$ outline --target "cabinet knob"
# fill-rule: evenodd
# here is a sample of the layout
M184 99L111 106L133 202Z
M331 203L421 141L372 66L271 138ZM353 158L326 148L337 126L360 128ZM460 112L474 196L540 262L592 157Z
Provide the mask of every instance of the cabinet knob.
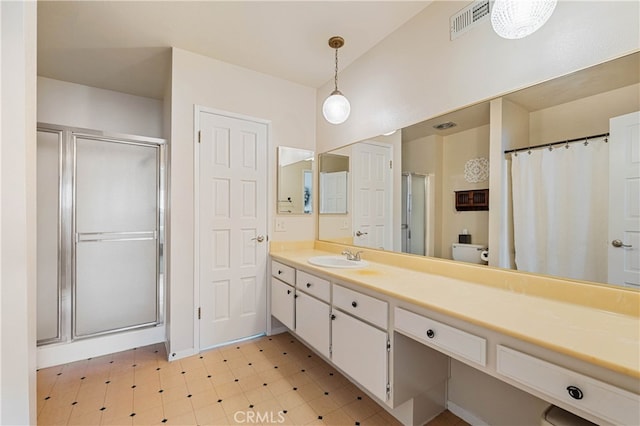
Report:
M336 315L334 314L333 313L330 317L331 320L335 320L336 319Z
M357 302L355 301L353 301L351 305L352 305L353 308L356 308L357 306Z
M428 329L426 333L427 337L429 338L433 338L435 337L435 333L432 329Z
M575 386L569 386L566 388L570 396L574 399L578 400L582 399L584 395L580 388L579 388Z
M283 273L283 271L279 270L278 269L278 273L277 271L278 275L279 275Z
M306 287L309 288L311 287L311 283L306 283Z
M287 290L287 294L291 294L291 290Z

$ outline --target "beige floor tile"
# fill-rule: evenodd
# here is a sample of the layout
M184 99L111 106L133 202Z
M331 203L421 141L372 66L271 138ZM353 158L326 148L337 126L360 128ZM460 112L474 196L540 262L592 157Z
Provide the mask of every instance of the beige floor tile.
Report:
M333 400L334 399L339 407L349 404L353 402L357 401L357 390L354 386L346 385L329 393Z
M71 406L71 403L75 401L78 394L77 390L69 390L71 391L61 392L56 394L52 394L47 400L43 399L39 401L45 406Z
M276 400L282 405L282 407L288 410L292 409L301 405L306 404L306 402L299 392L295 390L290 390L286 392L275 396Z
M323 395L315 399L307 401L307 404L315 411L320 415L325 415L339 408L336 402L331 398L327 395Z
M213 389L209 389L211 390L194 393L190 399L193 409L195 410L200 408L217 402L218 399L220 399L217 393Z
M208 371L207 376L211 375L210 379L214 386L230 383L234 382L235 378L233 374L230 369L227 369L222 371Z
M377 414L381 416L387 424L392 426L394 425L401 426L401 423L390 414L386 411L380 407L380 411Z
M269 390L273 393L274 397L275 396L291 391L294 387L288 379L289 378L282 378L268 383Z
M308 401L315 399L323 395L324 392L322 390L318 385L313 382L308 382L299 387L298 391L305 400Z
M342 410L346 412L349 416L357 420L365 419L381 411L383 409L378 405L372 402L364 398L362 399L354 401L342 406Z
M163 404L163 400L161 395L155 390L148 392L137 388L134 392L133 403L133 408L135 412L141 412L160 407L161 408Z
M139 425L154 425L160 423L164 418L162 407L157 407L144 410L139 410L135 411L136 415L132 417L132 422L134 426Z
M79 412L76 414L75 406L69 418L68 425L78 425L83 426L100 424L102 413L98 410L93 410L81 413Z
M309 406L305 404L294 407L291 409L287 409L286 418L291 420L292 424L297 425L301 425L306 424L317 419L318 414Z
M245 411L250 409L251 404L244 394L239 394L222 400L221 404L226 413L227 417L232 417L236 411Z
M128 416L133 412L134 412L133 401L132 399L123 399L112 402L105 402L103 407L106 409L102 410L103 420L110 420L116 418L120 418Z
M341 409L337 409L323 416L323 422L328 425L344 426L347 425L355 425L355 420L342 410Z
M259 376L267 383L276 381L277 380L284 378L286 376L279 369L273 368L271 369L265 370L259 373Z
M374 415L367 418L359 422L361 426L390 426L391 424L387 419L383 417L379 414L374 414ZM399 422L395 424L400 424Z
M200 408L195 411L196 419L199 425L207 425L226 424L227 420L226 414L221 404L219 403L213 403Z
M174 425L181 425L183 426L196 425L197 421L194 412L189 412L178 416L169 418L168 416L165 424Z
M106 418L103 416L101 421L100 423L101 425L110 426L123 426L132 425L133 423L133 418L127 415L127 416L111 418Z
M258 389L265 388L263 385L264 383L262 379L259 376L255 375L240 379L238 382L244 393Z
M72 408L71 404L62 406L55 404L45 404L43 408L38 416L38 424L66 424L72 412Z
M358 422L363 425L400 425L394 418L318 356L288 334L283 334L215 349L183 360L167 362L163 345L154 345L94 359L43 369L37 372L38 385L37 394L38 425L75 424L94 425L154 425L179 424L183 425L278 424L290 425L313 424L349 425ZM432 426L469 426L463 421L447 410L427 425Z
M166 418L174 418L189 412L193 412L193 409L191 403L187 397L163 404L163 411Z
M163 404L165 404L178 400L185 398L189 395L188 390L185 383L181 386L178 386L166 389L162 389L162 392L157 392L162 395Z
M209 380L206 376L191 379L187 381L186 386L190 394L197 394L195 393L210 391L214 389L214 387L210 379Z
M214 389L220 398L225 399L244 393L242 388L239 383L233 382L229 382L231 383L226 383L214 386Z
M257 387L244 392L245 397L248 399L251 404L257 404L264 401L273 399L274 397L273 393L268 388L261 385Z

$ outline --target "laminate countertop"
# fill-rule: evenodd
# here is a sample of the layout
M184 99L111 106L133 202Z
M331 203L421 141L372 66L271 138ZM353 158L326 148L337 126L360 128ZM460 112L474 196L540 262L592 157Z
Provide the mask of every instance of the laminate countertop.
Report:
M640 319L637 312L639 300L637 291L517 272L479 265L463 265L456 262L364 250L363 258L370 264L360 269L346 269L319 267L308 263L308 259L314 256L338 254L342 246L315 241L315 244L272 244L270 254L273 259L344 282L353 284L399 300L469 322L631 377L640 378Z

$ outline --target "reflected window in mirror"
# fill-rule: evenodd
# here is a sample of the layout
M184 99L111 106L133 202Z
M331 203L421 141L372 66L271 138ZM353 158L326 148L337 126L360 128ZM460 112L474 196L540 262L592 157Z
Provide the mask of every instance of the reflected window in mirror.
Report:
M349 156L332 153L326 153L319 156L320 169L319 174L319 182L320 192L319 201L321 214L348 214L348 185L349 163Z
M280 146L278 150L277 202L277 214L309 214L313 213L313 175L314 151Z

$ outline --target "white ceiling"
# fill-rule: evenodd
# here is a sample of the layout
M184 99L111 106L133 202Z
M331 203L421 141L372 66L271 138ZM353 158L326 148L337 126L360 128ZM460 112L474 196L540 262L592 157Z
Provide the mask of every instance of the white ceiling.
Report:
M170 47L177 47L314 88L320 87L333 77L334 51L327 44L329 37L339 35L345 38L345 46L339 50L340 70L344 68L426 7L432 1L257 1L38 1L38 74L45 77L160 99L170 71Z

